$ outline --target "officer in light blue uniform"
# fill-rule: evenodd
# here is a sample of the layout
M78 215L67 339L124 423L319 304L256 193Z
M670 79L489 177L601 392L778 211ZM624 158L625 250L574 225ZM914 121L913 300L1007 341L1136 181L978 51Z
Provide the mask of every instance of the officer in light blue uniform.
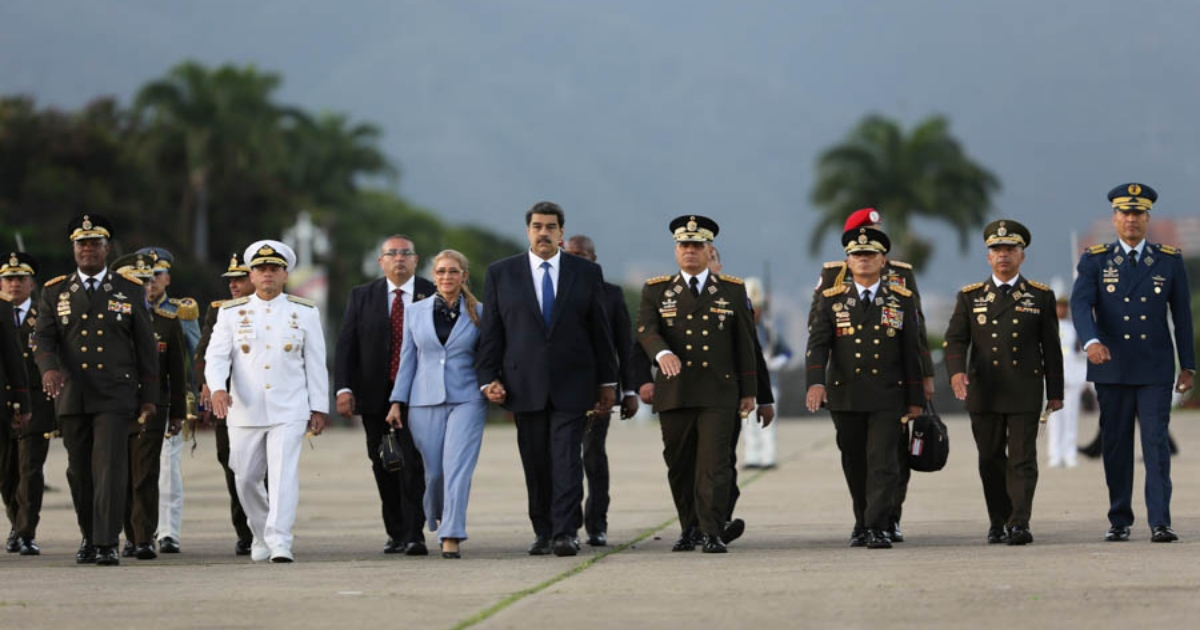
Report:
M1170 506L1171 490L1168 428L1172 389L1184 394L1192 388L1196 365L1189 287L1181 252L1176 247L1147 242L1146 234L1151 208L1159 195L1146 184L1132 183L1116 187L1107 195L1112 205L1112 220L1119 239L1113 243L1093 245L1082 254L1070 305L1075 327L1088 355L1088 381L1095 383L1100 410L1103 458L1110 502L1107 542L1127 541L1135 518L1131 507L1134 473L1134 419L1140 421L1142 449L1146 472L1145 497L1152 542L1173 542L1179 538L1171 528ZM1168 317L1174 326L1174 339L1168 324ZM1181 369L1176 379L1176 355Z

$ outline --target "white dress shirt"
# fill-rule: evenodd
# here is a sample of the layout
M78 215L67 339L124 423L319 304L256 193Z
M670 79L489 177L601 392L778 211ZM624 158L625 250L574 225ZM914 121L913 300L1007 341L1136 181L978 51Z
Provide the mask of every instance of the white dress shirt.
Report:
M19 318L19 322L18 325L24 324L29 314L29 310L32 305L32 298L27 298L21 305L14 306L14 310L17 314Z
M394 293L397 288L401 289L402 293L401 295L402 303L406 309L413 303L415 283L415 275L407 280L403 285L396 285L390 279L386 279L387 289L387 306L389 319L391 317L394 298Z
M108 271L106 267L99 273L94 276L89 276L83 273L82 270L77 270L77 274L80 280L80 283L85 290L88 288L87 282L90 277L96 280L94 289L100 289L102 286L107 276Z
M879 295L879 289L881 284L881 280L877 280L875 283L869 286L864 286L856 282L854 283L856 288L856 295L861 298L863 292L869 290L871 293L872 300Z
M1016 283L1019 276L1015 275L1013 278L1008 281L1003 281L993 274L991 278L994 286L998 289L1002 286L1007 285L1013 288L1015 288Z
M548 260L544 260L535 254L530 250L528 254L529 260L531 267L534 288L539 307L539 311L542 310L543 299L542 288L544 275L548 272L540 266L545 262L550 263L550 269L548 270L556 297L558 295L559 279L561 267L561 258L562 254L561 250L557 251L553 257Z

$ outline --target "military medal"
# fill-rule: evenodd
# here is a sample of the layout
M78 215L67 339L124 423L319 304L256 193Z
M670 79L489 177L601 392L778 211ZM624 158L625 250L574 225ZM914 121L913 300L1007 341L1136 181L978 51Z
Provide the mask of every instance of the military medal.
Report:
M1154 260L1152 256L1145 256L1143 259L1143 263L1147 266L1149 266L1153 264L1153 260Z
M112 288L111 284L106 282L106 283L102 285L103 290L106 292L111 292Z
M886 333L888 337L895 337L896 333L896 332L894 328L888 328Z
M832 310L836 313L841 312L844 306L840 303L836 303L832 305Z
M289 352L292 350L292 346L293 347L291 343L284 344L284 348L285 352Z
M1107 292L1111 293L1115 292L1116 288L1117 287L1113 284L1108 284L1106 287Z
M717 291L717 287L715 286L709 286L707 291L711 294L715 294Z
M985 314L979 314L977 317L977 322L981 325L986 325L987 321L987 318Z
M250 346L247 344L242 344L240 347L243 353L244 353L248 354L250 350Z

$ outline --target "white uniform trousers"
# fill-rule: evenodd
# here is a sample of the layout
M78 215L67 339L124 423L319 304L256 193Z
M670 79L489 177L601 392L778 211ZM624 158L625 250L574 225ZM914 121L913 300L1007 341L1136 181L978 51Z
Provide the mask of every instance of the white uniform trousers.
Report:
M291 422L277 425L251 427L229 426L230 450L229 466L235 473L238 497L255 538L254 545L261 548L264 544L273 555L282 552L290 553L293 539L292 530L295 520L299 496L298 466L308 422ZM269 492L263 478L269 478Z
M758 422L756 413L752 412L743 422L743 434L745 438L744 465L753 467L772 466L776 465L777 453L776 437L778 419L765 428ZM778 395L776 387L772 387L772 392L776 402L776 409L778 409Z
M182 513L184 498L184 493L181 466L181 457L184 443L181 432L163 441L160 459L158 522L157 541L171 536L176 542L180 542Z
M1082 405L1082 397L1083 387L1066 387L1064 391L1063 409L1050 415L1047 421L1049 434L1048 438L1049 462L1050 467L1058 467L1062 466L1073 467L1077 465L1077 428Z
M408 407L408 425L424 463L426 486L423 504L429 530L438 532L439 539L453 538L463 540L467 539L466 514L472 478L480 453L488 403L482 399L461 403Z

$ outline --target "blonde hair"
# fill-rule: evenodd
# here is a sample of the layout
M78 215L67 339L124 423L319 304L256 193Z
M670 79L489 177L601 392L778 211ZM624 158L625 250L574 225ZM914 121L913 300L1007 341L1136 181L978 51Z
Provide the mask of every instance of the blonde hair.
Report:
M465 277L464 279L461 291L465 298L465 305L469 316L474 325L479 326L480 322L476 307L479 302L469 289L469 280ZM469 263L465 255L456 250L450 249L445 249L436 254L433 259L433 266L436 271L438 261L443 258L450 258L460 266L465 273L469 273Z

